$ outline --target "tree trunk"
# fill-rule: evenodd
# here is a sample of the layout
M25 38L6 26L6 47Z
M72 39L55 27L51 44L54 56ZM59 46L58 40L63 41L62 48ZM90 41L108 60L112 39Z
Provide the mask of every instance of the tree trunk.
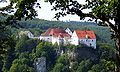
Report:
M119 16L117 20L116 18L116 22L115 20L116 24L115 23L117 30L115 33L115 39L116 51L116 66L117 64L116 72L120 72L120 21L118 19L120 19Z
M116 66L117 64L116 72L120 72L120 21L118 20L119 18L120 20L119 16L118 19L116 19L116 22L115 20L117 31L115 33L115 39L116 51ZM119 14L120 16L120 13L118 13Z
M115 19L115 25L117 29L117 31L115 32L115 36L116 50L116 61L117 59L116 63L117 67L116 72L120 72L120 0L118 0L117 11L117 13Z
M120 38L116 38L116 48L117 46L116 53L116 66L117 64L116 72L120 72Z

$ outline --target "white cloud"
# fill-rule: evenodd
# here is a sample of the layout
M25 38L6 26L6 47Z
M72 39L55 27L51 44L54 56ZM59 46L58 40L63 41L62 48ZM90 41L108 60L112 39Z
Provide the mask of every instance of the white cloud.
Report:
M55 11L51 11L52 7L49 3L45 3L44 0L41 0L40 3L41 9L37 9L38 13L38 18L42 19L51 20L57 20L55 19L54 18L56 12ZM76 15L68 15L64 17L60 17L59 20L64 21L70 21L68 20L75 21L80 21L80 18ZM85 2L85 0L80 0L77 2L84 4ZM85 10L82 12L89 12L91 10Z
M51 3L47 3L43 1L45 0L41 0L39 1L41 8L42 9L36 8L38 14L37 18L41 19L50 20L57 20L53 17L56 15L54 14L58 12L54 11L51 11L52 7L50 4ZM80 21L80 18L76 15L68 15L64 17L60 17L59 20L62 21L70 21L68 20L73 21ZM8 5L9 3L9 0L7 0L8 3L0 3L0 7L4 7ZM84 4L85 2L85 0L78 0L78 2ZM91 10L84 10L84 12L88 12Z
M5 0L8 2L0 2L0 7L4 7L10 4L9 0Z

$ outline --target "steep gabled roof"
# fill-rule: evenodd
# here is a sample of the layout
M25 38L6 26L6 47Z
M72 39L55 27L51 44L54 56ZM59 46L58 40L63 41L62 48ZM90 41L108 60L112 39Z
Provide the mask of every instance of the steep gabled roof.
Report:
M79 39L86 39L84 38L92 39L96 39L96 37L94 31L88 30L75 30L76 33Z
M49 36L50 32L51 32L52 28L49 28L46 32L41 34L43 36Z
M71 36L67 33L60 33L55 35L53 35L60 38L69 37Z
M58 28L50 28L44 33L40 35L45 36L51 36L63 38L64 37L70 37L70 36L65 30Z

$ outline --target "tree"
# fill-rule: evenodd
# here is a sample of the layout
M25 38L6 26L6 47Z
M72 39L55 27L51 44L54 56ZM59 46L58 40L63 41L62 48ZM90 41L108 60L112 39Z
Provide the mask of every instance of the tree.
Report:
M26 42L28 39L29 38L25 35L23 35L18 41L16 44L15 51L17 51L19 53L24 52L26 48L25 46Z
M63 68L65 66L61 63L57 63L51 72L63 72Z
M77 72L88 72L88 71L91 67L92 66L92 62L89 60L85 60L81 61L76 71Z
M117 70L115 71L120 72L120 27L119 29L120 25L120 0L86 0L86 4L81 4L76 1L70 0L45 0L48 1L52 4L56 4L53 6L53 10L57 10L61 11L57 13L55 17L56 18L58 19L60 16L66 16L68 14L76 14L81 17L80 18L80 19L84 19L86 17L92 17L90 18L95 19L95 21L100 20L106 24L111 30L113 32L112 37L114 38L116 45L116 58ZM10 0L10 5L6 6L7 7L0 8L1 14L4 15L5 15L4 11L8 11L6 12L10 13L14 11L12 9L14 8L13 5L14 4L16 3L16 6L14 7L17 9L15 13L13 13L15 14L10 16L3 22L1 22L5 24L0 26L4 29L4 27L9 26L7 25L13 26L16 22L16 20L21 20L21 18L25 17L25 19L31 18L30 19L34 18L37 14L34 8L35 5L38 5L35 7L40 7L39 5L41 4L37 3L37 0ZM84 13L83 10L85 9L91 9L92 11L88 13ZM109 21L112 20L116 23L115 24Z
M114 47L113 49L111 45L102 43L102 44L99 45L98 52L100 55L100 59L110 59L110 58L114 60L115 59L114 55L115 57L114 49L115 51Z
M20 64L16 63L17 64L13 64L11 67L9 72L34 72L33 68L28 66L29 65L24 64Z
M11 46L7 43L9 43L11 36L10 38L11 33L10 35L9 30L11 27L17 27L15 28L22 27L18 24L18 20L21 20L21 18L25 17L25 20L29 19L30 17L30 19L34 18L37 14L35 10L33 9L35 4L37 8L38 7L41 7L39 6L40 4L35 2L38 0L26 0L28 1L24 0L18 0L20 1L14 0L9 0L10 2L11 3L7 6L5 7L0 7L0 17L2 17L5 19L1 19L0 22L0 54L5 54L5 52L7 52L6 46ZM15 15L9 15L9 14L14 12L14 10L12 10L16 8L17 9L14 14ZM1 0L0 2L8 2L5 0ZM14 8L13 6L16 2L16 6Z
M93 65L91 69L92 70L87 71L90 72L114 72L115 67L115 63L113 61L109 60L102 59L99 64Z
M69 67L71 72L76 72L76 71L78 67L78 62L76 61L72 62L70 62L70 67Z
M81 17L80 18L80 19L84 19L85 17L89 17L93 19L95 19L95 21L100 20L106 25L110 28L113 33L112 36L112 38L114 38L116 46L116 54L117 70L115 71L120 72L120 27L119 29L120 25L120 15L119 17L120 13L120 0L86 0L86 4L81 4L76 1L72 0L47 0L52 4L54 3L55 5L53 6L53 10L58 10L60 11L56 14L55 18L57 18L57 19L61 16L66 16L68 14L74 14L72 15L76 14ZM85 9L91 9L92 11L88 13L84 13L83 10ZM112 20L116 23L115 24L109 21Z
M59 56L55 65L52 71L53 72L70 72L69 65L69 60L67 54L62 54L64 55Z
M15 61L13 61L9 71L12 72L34 72L33 66L33 62L31 62L31 59L29 57L29 53L22 53L18 56L19 57L13 60Z
M47 67L48 70L50 70L55 63L56 56L54 48L51 43L47 42L41 42L37 45L36 49L35 56L34 58L45 57L46 57Z
M59 63L61 63L65 65L68 65L69 63L68 55L66 54L64 54L58 58L57 61Z

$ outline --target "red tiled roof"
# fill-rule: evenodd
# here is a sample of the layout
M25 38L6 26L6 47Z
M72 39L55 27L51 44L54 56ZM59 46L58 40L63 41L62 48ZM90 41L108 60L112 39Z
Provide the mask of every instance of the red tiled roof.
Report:
M52 29L53 28L49 28L46 32L41 34L43 36L48 36L50 32Z
M56 35L57 37L62 38L66 37L70 37L70 35L66 33L60 33Z
M87 37L90 39L96 39L96 37L94 33L94 31L86 30L75 30L76 34L77 34L78 38L83 39L85 39Z
M70 37L70 35L66 32L65 31L65 30L58 28L50 28L44 33L40 35L44 36L48 36L52 35L53 36L62 38L65 37Z

